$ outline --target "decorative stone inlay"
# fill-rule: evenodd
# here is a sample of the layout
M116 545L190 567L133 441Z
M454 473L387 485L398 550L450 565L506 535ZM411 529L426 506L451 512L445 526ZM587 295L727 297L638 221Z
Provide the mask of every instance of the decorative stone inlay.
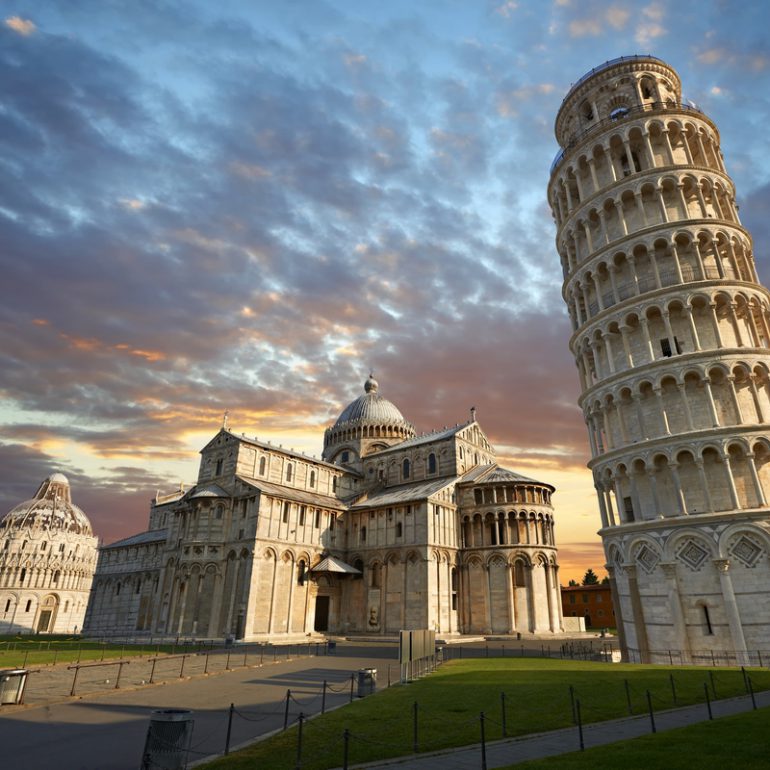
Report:
M637 551L636 560L648 574L654 570L658 562L658 556L653 550L646 545L642 545L642 547Z
M729 552L731 556L733 556L746 566L752 568L757 564L764 552L761 546L757 544L754 540L744 535L732 546Z
M689 540L677 551L677 557L687 566L696 572L702 566L708 555L708 551L693 540Z

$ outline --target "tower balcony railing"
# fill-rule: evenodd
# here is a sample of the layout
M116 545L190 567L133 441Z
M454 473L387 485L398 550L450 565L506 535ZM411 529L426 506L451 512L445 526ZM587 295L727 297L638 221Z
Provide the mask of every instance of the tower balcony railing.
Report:
M717 268L713 266L704 266L705 278L700 277L691 265L681 265L682 284L675 270L659 271L660 287L658 286L654 276L644 276L639 278L636 285L632 282L628 282L618 285L617 290L618 299L621 302L662 288L705 280L717 280L722 278ZM603 310L607 310L617 304L613 292L602 294ZM597 300L588 304L589 317L593 318L601 312ZM732 266L724 266L724 279L735 279L735 272ZM638 295L636 290L638 284Z
M556 155L549 170L551 175L562 162L566 154L592 134L612 126L617 125L630 118L634 118L642 114L661 111L680 110L695 112L704 115L703 111L691 102L670 102L652 102L627 108L616 108L611 115L580 131L573 135L565 146Z

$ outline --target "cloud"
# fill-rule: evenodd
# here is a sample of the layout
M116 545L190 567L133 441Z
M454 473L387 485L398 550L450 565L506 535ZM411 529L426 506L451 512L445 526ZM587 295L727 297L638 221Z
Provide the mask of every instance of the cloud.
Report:
M630 11L626 8L619 6L610 6L606 12L605 17L609 25L616 30L622 29L627 23L630 16Z
M513 0L507 0L495 8L495 13L508 20L518 8L518 3Z
M643 45L648 45L654 40L669 33L669 27L664 23L665 11L661 2L654 2L641 9L641 13L644 18L642 22L636 25L635 39L638 44Z
M599 36L602 32L602 26L600 21L594 18L587 18L583 19L575 19L570 22L568 27L570 36L576 38L588 36Z
M5 26L22 36L28 36L36 31L36 25L30 20L22 18L18 16L13 16L5 19L4 22Z

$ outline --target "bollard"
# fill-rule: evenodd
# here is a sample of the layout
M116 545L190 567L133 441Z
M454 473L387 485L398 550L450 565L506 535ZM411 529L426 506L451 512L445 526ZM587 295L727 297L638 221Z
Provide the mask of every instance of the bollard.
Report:
M481 745L481 770L487 770L486 750L485 739L485 719L483 710L480 714L480 723Z
M502 735L504 738L507 737L506 708L506 700L505 693L501 691L501 699L502 731Z
M291 694L291 690L287 688L286 699L284 717L284 724L283 729L284 731L288 728L289 710Z
M227 728L224 755L228 755L230 747L232 725L234 710L234 703L230 704L228 719L228 724Z
M624 679L624 683L628 710L629 715L633 715L633 711L630 693L629 684L627 679Z
M649 713L651 724L652 733L656 733L656 728L652 703L651 695L649 690L647 690L646 693L647 700Z
M321 713L324 714L325 712L326 699L327 685L327 680L324 680L323 683L322 696L321 709Z
M302 742L302 738L304 715L301 711L298 718L297 747L297 754L296 759L295 770L301 770Z
M580 750L583 751L585 750L584 739L582 724L582 717L580 707L580 703L579 698L576 703L577 724L578 728L579 738L579 742Z
M752 682L750 677L748 677L747 682L749 691L751 698L753 710L757 710L757 706L754 692Z
M704 681L704 691L706 702L709 718L709 720L713 720L713 717L711 705L709 697L708 684Z
M343 770L348 770L348 765L349 743L350 733L349 729L345 728L343 734Z

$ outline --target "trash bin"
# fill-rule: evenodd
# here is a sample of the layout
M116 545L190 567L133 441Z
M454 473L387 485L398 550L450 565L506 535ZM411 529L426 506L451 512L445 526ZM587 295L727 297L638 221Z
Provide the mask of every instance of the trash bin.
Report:
M236 638L232 635L227 635L225 638L225 646L228 647L233 646L235 639Z
M327 641L327 650L328 654L336 654L336 641Z
M26 680L29 672L25 669L11 669L7 670L0 670L0 705L13 705L22 704Z
M367 668L358 671L358 697L364 697L375 692L377 673L377 669Z
M183 770L187 767L188 755L191 743L194 723L192 711L183 709L165 709L161 710L152 710L140 770Z

